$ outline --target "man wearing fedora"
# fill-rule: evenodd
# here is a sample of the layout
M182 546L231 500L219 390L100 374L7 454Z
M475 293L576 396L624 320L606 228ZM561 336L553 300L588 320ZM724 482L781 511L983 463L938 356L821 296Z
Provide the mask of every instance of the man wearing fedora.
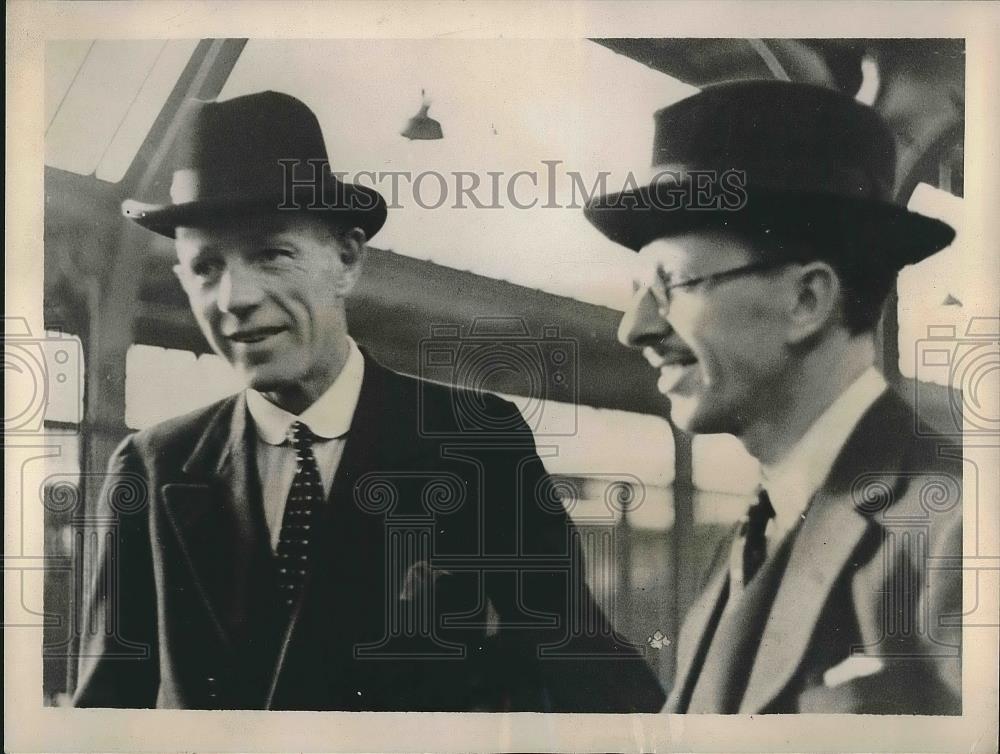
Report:
M75 702L78 706L330 710L421 710L648 711L660 708L665 696L639 651L621 642L577 578L570 524L539 459L530 433L514 406L491 395L472 396L393 373L360 349L348 335L344 302L361 273L366 244L387 220L386 203L376 191L341 181L331 172L319 124L309 107L288 95L266 92L215 103L194 103L183 117L168 204L125 201L124 214L145 228L176 239L176 273L206 340L245 381L246 390L201 410L136 433L123 441L110 461L107 483L91 517L100 527L86 607ZM599 630L583 637L571 636L571 610L596 616ZM476 416L459 414L473 404Z
M618 331L621 342L642 351L658 376L658 388L670 401L672 422L686 432L734 434L761 464L762 478L755 500L719 552L702 593L686 616L679 639L677 668L666 710L678 713L775 713L820 712L959 714L961 710L961 449L944 445L887 386L875 365L874 331L898 270L947 246L955 235L949 226L890 203L895 166L894 137L874 110L834 90L787 82L741 82L710 87L657 113L652 179L637 189L595 198L585 210L589 221L608 237L638 253L642 277Z

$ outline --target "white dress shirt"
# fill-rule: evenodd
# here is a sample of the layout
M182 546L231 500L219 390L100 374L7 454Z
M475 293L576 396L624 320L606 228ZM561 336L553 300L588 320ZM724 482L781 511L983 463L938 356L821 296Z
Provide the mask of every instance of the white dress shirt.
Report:
M767 492L776 515L769 523L766 531L769 558L774 549L804 514L811 500L828 476L837 457L863 415L888 387L885 380L873 365L860 375L819 417L779 463L762 467L762 486Z
M256 457L266 518L272 550L277 550L286 501L296 472L296 454L289 440L289 432L292 424L297 421L304 423L317 438L314 442L313 448L325 494L329 496L360 394L364 373L364 359L355 342L349 338L349 353L343 368L331 386L298 417L273 404L256 390L246 389L247 406L257 431Z

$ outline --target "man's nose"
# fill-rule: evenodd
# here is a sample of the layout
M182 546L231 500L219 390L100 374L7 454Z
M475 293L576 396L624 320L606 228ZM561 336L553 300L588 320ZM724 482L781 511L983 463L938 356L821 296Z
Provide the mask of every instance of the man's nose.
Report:
M655 297L648 288L641 288L634 296L619 325L618 332L618 339L624 345L631 347L640 348L658 343L668 336L672 330L669 324L660 314L659 305Z
M244 315L260 304L263 294L253 272L240 263L228 265L219 282L217 305L221 312L240 316Z

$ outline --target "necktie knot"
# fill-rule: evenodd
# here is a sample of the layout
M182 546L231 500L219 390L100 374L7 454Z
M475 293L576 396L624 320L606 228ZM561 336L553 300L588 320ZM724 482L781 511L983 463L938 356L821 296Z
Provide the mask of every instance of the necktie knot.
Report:
M289 440L296 451L300 453L311 449L315 439L315 435L311 431L308 426L302 422L296 421L291 426L288 434Z
M767 491L762 488L758 491L758 499L748 508L742 534L743 551L742 556L742 577L741 581L744 585L751 580L767 557L767 544L765 534L768 521L776 516Z
M747 514L747 518L750 529L758 529L763 530L770 519L774 518L776 514L766 490L761 487L758 492L758 497L756 501L750 505Z

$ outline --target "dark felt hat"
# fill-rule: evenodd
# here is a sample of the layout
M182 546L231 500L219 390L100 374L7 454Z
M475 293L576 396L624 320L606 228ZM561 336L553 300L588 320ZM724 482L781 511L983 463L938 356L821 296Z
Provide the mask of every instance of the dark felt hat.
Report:
M705 226L751 226L765 230L784 228L824 237L848 229L869 262L898 269L920 260L952 243L955 233L946 223L909 211L891 201L895 172L895 138L877 111L835 90L804 84L769 80L714 85L656 113L651 176L622 191L594 198L585 208L585 215L607 238L636 251L654 239Z
M383 197L373 189L339 180L331 169L320 125L313 111L300 100L282 93L266 91L219 102L190 101L186 103L178 136L171 150L173 173L169 202L154 203L131 199L123 202L122 213L145 228L173 238L177 226L197 225L220 217L302 211L314 214L337 226L360 227L370 239L383 226L388 211Z

